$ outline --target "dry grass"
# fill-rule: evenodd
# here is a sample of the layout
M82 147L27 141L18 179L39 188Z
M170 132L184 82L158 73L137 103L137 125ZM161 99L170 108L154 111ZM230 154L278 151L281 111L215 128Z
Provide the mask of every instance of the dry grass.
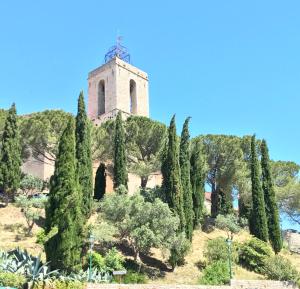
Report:
M0 249L8 250L18 247L26 249L30 252L35 255L42 253L43 249L41 246L35 243L36 239L35 235L40 228L35 225L33 229L33 237L25 237L24 230L26 222L19 208L17 208L10 204L9 206L4 208L0 207ZM195 230L191 250L186 258L186 263L182 266L176 268L174 272L168 271L169 270L164 271L164 277L158 278L154 280L150 280L149 283L158 284L197 284L198 280L201 275L201 271L198 266L200 261L204 261L203 253L203 249L207 240L213 239L221 236L226 237L226 232L217 229L210 233L206 233L199 230ZM234 278L251 280L256 279L263 279L263 276L247 270L239 266L234 266ZM300 268L300 255L292 254L285 249L281 253L281 255L287 258L298 268ZM166 263L168 256L164 255L160 250L152 250L151 252L154 259L161 263ZM236 235L234 241L243 242L250 238L250 234L244 231L237 235ZM130 256L125 254L125 257L132 257Z

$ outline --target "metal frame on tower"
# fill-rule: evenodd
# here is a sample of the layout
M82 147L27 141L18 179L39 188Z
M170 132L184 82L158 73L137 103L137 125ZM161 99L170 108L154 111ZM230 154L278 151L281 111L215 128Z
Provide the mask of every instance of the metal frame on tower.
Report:
M109 62L112 59L116 57L120 58L121 59L126 62L130 63L130 53L129 55L128 50L125 46L121 45L122 37L118 36L117 39L116 45L112 46L109 50L105 55L105 63Z

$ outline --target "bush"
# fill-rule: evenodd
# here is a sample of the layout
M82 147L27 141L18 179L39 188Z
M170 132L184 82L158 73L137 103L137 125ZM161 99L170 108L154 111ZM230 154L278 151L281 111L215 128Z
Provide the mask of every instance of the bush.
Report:
M229 271L229 266L227 262L221 261L216 261L218 262L214 262L205 268L203 272L203 276L200 278L199 283L205 285L221 285L228 284L230 280Z
M222 230L225 230L227 233L228 238L233 239L233 235L238 233L241 229L239 225L239 220L237 216L233 214L230 214L226 215L218 215L215 222L216 227Z
M92 254L92 263L93 267L100 271L105 271L106 269L105 259L101 254L94 252Z
M107 268L108 271L123 270L124 268L124 260L123 258L118 252L115 248L113 248L109 250L105 257L105 264Z
M185 257L190 249L191 245L191 243L185 238L185 234L182 233L177 236L174 239L171 246L170 251L169 263L170 263L173 269L178 265L183 265L185 260Z
M241 246L241 248L239 256L239 260L240 264L244 266L250 270L254 271L258 273L263 273L264 269L267 259L273 255L273 252L271 247L265 242L253 237L252 239Z
M143 284L147 283L147 279L145 274L141 273L139 273L132 271L128 271L126 275L124 276L124 280L123 280L125 284Z
M300 278L299 273L289 260L278 255L274 255L276 256L269 257L266 262L265 265L264 269L264 273L268 278L272 280L287 281L296 281Z
M26 278L22 275L16 273L6 272L0 272L0 286L7 286L14 287L20 289L22 289L24 284L26 283Z
M37 244L44 245L46 241L47 236L44 229L40 229L42 230L39 230L36 236L36 242Z
M226 242L226 239L222 237L220 237L207 241L206 246L204 251L204 255L208 262L208 264L210 264L214 262L219 261L227 262L229 257L228 246ZM237 262L238 258L238 253L237 244L233 243L232 245L231 256L233 262Z

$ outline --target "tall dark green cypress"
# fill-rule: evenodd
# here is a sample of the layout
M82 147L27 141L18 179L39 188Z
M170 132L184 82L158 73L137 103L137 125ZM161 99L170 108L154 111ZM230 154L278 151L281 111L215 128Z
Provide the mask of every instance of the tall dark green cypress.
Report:
M9 196L13 197L18 188L19 188L21 176L21 151L19 131L17 121L17 116L16 107L14 103L9 110L6 120L2 138L2 144L0 154L0 186Z
M117 116L115 124L114 145L114 170L113 168L114 174L114 187L115 189L119 187L121 185L125 186L127 188L128 177L127 166L126 154L125 139L125 133L123 125L122 116L120 110Z
M184 123L182 131L180 144L179 161L180 165L181 179L183 199L183 208L185 216L185 231L187 239L192 240L193 233L194 221L193 201L192 190L190 176L190 142L189 127L189 122L190 118L187 118Z
M265 206L264 195L261 182L260 167L259 161L257 156L255 135L253 135L251 141L251 170L252 192L252 209L251 216L249 221L250 225L250 232L256 237L264 241L268 242L268 231L266 214L265 210Z
M78 99L78 110L76 118L76 149L77 167L77 171L79 184L79 188L81 192L82 198L82 211L85 216L90 216L91 212L92 203L93 197L93 171L92 164L91 141L91 125L88 119L86 112L84 100L83 92L81 92Z
M59 145L58 154L55 163L55 169L54 174L51 180L48 203L46 207L46 233L50 232L52 228L57 227L57 233L48 240L45 244L45 250L47 259L50 263L51 269L59 269L69 271L77 271L81 266L81 258L83 242L83 220L81 208L81 198L78 187L78 183L76 171L75 142L75 127L74 120L71 119L61 137Z
M201 145L197 142L192 150L191 155L190 162L191 166L191 170L190 174L192 190L193 201L194 221L194 228L196 228L201 222L203 215L204 204L205 192L205 170L204 157L201 150Z
M185 233L185 216L183 208L183 200L181 180L180 173L179 156L178 147L178 142L176 133L175 114L172 118L168 131L168 144L163 159L162 168L163 180L162 187L164 191L170 208L174 210L178 214L180 221L180 230Z
M104 163L100 163L100 164L97 170L95 178L94 195L94 199L98 200L102 199L105 193L106 189L106 167Z
M261 150L262 158L261 156L262 176L262 185L264 193L266 211L268 226L269 239L275 253L281 252L282 247L282 242L280 226L279 213L278 207L276 201L274 186L272 177L270 164L269 153L266 141L264 139L261 144Z

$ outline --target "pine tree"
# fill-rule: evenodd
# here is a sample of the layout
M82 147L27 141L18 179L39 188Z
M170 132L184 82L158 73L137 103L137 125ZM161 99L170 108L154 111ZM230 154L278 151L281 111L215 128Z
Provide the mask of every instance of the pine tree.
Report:
M183 208L185 216L185 231L187 239L191 241L192 240L194 223L193 199L190 175L190 140L189 129L188 127L190 118L187 118L184 123L181 136L180 146L179 161L180 165L181 179L183 199Z
M79 184L79 188L81 192L82 198L82 211L85 216L90 216L93 197L93 173L92 164L91 141L91 127L86 113L83 92L81 92L79 96L78 103L78 112L76 118L76 149L77 167L77 171Z
M14 103L9 110L8 113L5 124L2 138L2 142L0 154L0 186L4 191L7 195L11 195L13 197L19 187L20 183L21 175L21 150L19 132L17 121L17 116L16 107Z
M61 137L59 145L58 154L55 163L55 169L54 174L51 180L48 203L46 207L46 233L49 233L55 226L58 232L45 243L45 250L47 259L50 263L51 269L59 269L69 271L75 271L80 268L82 248L83 244L83 220L81 208L81 199L78 187L78 183L76 175L75 138L75 127L74 120L71 119Z
M178 142L176 133L175 114L172 118L168 131L168 143L163 160L162 166L163 182L162 187L164 191L170 208L174 210L178 214L180 221L180 229L183 233L185 230L185 219L183 207L183 201L181 180L180 173L179 157L178 146Z
M116 190L119 186L123 185L127 188L128 177L127 168L126 154L125 141L125 130L124 132L122 117L121 112L119 112L117 116L115 124L114 145L114 187Z
M190 174L192 190L193 198L194 223L194 228L196 228L200 223L202 219L203 215L204 204L205 192L205 166L204 157L201 151L201 147L199 143L196 143L192 151L190 161L191 166L191 170Z
M282 248L282 241L280 227L279 212L278 207L276 201L274 186L271 171L269 155L267 144L265 140L263 140L261 146L261 152L262 156L261 160L262 172L262 185L264 193L266 211L268 226L269 239L272 246L275 252L276 253L280 252Z
M252 192L252 209L251 216L249 221L251 234L260 239L267 242L268 240L268 231L266 214L265 209L264 195L263 193L260 175L259 162L256 151L256 147L255 134L251 140L251 170Z
M106 189L106 167L104 163L100 163L100 164L97 170L95 178L94 196L94 200L95 199L99 200L102 199L105 193Z

